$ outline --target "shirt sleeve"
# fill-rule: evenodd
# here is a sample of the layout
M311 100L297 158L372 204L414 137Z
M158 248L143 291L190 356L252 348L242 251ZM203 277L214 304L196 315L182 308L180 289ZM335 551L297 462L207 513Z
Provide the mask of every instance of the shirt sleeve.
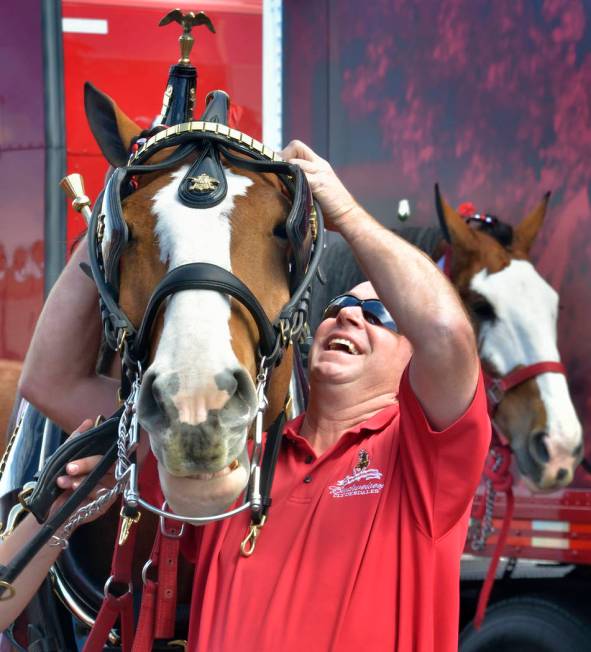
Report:
M438 539L446 534L469 509L480 479L490 442L491 430L483 379L480 372L474 397L463 415L443 431L433 430L411 386L408 366L401 380L399 396L401 421L400 436L401 471L404 475L404 485L408 500L418 526L429 538Z

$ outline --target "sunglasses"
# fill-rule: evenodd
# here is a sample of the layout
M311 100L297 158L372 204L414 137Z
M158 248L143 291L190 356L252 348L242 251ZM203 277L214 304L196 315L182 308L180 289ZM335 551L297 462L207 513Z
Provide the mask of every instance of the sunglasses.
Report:
M365 320L372 325L382 326L393 332L398 332L397 326L390 314L379 299L368 299L364 300L348 294L338 296L328 304L323 314L323 320L329 318L336 318L341 309L349 307L361 307L362 313Z

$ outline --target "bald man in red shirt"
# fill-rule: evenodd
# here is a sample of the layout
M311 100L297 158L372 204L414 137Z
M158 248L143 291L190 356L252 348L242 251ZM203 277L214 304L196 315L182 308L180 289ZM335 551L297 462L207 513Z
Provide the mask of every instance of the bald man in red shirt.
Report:
M253 557L240 556L240 544L249 525L248 514L201 528L193 528L184 542L185 552L196 564L188 649L194 652L272 652L350 652L453 652L457 651L460 559L466 536L471 503L488 449L490 428L474 333L454 288L422 253L380 225L356 203L327 163L306 146L295 140L283 151L283 157L302 167L321 206L327 227L340 233L349 243L369 280L330 303L318 328L309 357L310 402L306 413L288 425L274 478L272 515L262 531ZM172 493L166 497L172 505L183 498Z

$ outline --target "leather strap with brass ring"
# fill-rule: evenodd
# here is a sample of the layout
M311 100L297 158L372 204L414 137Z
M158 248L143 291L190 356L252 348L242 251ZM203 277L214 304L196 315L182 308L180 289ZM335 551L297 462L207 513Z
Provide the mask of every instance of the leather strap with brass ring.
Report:
M5 589L0 595L0 602L9 600L9 599L13 598L16 593L14 586L10 583L0 579L0 588Z

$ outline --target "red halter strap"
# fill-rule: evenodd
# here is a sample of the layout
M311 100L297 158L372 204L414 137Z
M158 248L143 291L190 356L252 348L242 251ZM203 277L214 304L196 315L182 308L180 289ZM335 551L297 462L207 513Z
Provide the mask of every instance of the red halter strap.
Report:
M94 624L83 648L83 652L99 652L103 650L112 627L113 627L119 619L121 631L121 652L130 652L132 647L134 627L132 580L132 561L134 552L137 527L131 527L126 543L121 545L118 543L123 522L121 517L111 567L111 575L105 586L105 597ZM128 590L119 595L109 589L113 584L126 586Z
M480 591L474 622L474 628L479 629L484 619L487 606L496 574L496 570L508 535L514 509L513 477L510 471L512 452L507 439L494 422L493 417L498 407L507 392L526 381L544 373L560 373L566 375L566 369L562 363L554 361L543 361L519 368L502 377L496 378L489 376L485 376L485 385L487 390L488 408L494 435L492 453L487 460L484 471L484 476L491 481L493 490L505 492L506 503L502 526L491 559L485 580ZM479 516L483 519L487 495L484 495Z
M504 376L496 378L491 376L485 376L485 383L487 392L489 411L491 418L493 417L499 404L503 399L506 392L528 380L545 373L558 373L566 375L566 370L564 366L561 362L553 361L543 361L520 367Z

